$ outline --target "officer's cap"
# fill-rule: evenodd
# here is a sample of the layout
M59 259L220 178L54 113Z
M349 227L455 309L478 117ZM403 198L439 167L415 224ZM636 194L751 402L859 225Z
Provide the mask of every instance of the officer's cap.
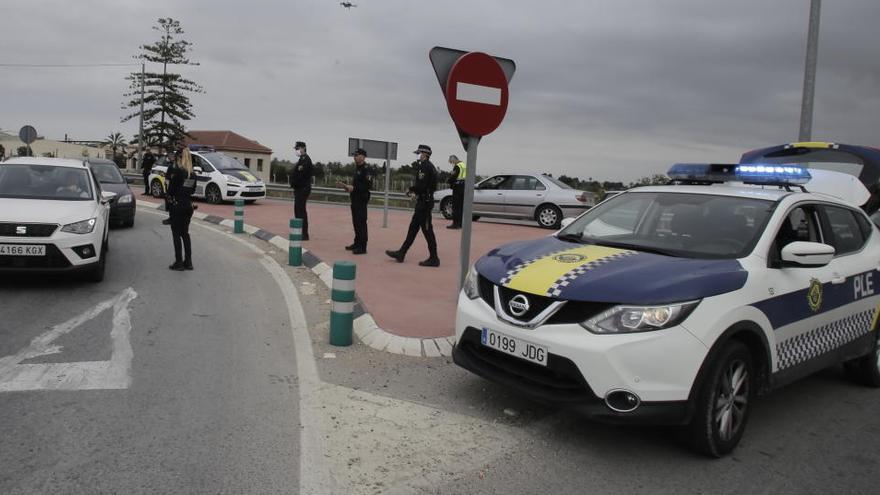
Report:
M306 148L306 143L302 141L296 141L294 148L295 149Z
M433 154L432 153L431 147L423 144L418 145L418 149L413 152L417 154L424 153L425 153L429 155Z
M353 156L360 155L366 157L367 155L366 151L362 148L357 148L354 152Z

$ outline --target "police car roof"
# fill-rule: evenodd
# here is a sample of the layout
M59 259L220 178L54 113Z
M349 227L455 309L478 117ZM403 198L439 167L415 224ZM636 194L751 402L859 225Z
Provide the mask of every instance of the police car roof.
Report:
M0 163L0 165L12 164L33 165L42 165L73 168L82 168L86 166L82 159L57 158L41 157L14 157Z
M739 183L729 182L709 185L673 185L651 186L643 186L631 189L627 192L649 192L682 193L699 194L742 197L765 200L776 202L793 193L777 186L764 186L746 185Z

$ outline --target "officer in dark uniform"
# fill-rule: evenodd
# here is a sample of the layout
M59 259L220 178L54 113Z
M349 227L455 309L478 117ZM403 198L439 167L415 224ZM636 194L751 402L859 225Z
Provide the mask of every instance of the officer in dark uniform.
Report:
M192 156L186 147L179 152L178 165L169 169L166 179L168 186L166 195L170 206L170 220L175 257L175 261L169 268L176 271L193 270L191 242L189 231L189 227L193 212L192 195L195 190L196 177L193 171Z
M451 229L462 229L462 219L465 178L465 163L458 159L457 155L450 155L449 162L453 167L448 183L453 192L452 197L452 223L446 228Z
M169 178L172 173L177 167L178 159L179 161L180 150L176 151L172 150L165 155L166 159L165 163L167 168L165 174L165 194L164 201L165 211L169 213L169 218L164 219L162 222L163 225L171 225L171 220L170 216L171 208L168 191L169 185Z
M313 165L311 160L306 151L306 144L301 141L296 141L294 149L299 158L290 176L290 185L294 191L294 217L302 219L303 223L302 230L302 240L306 241L309 240L309 231L308 216L306 208L307 201L311 191L313 171Z
M370 196L370 191L372 184L372 175L371 171L365 162L366 150L359 148L353 153L356 166L354 177L351 185L340 183L338 184L350 193L352 220L355 235L353 244L344 247L355 255L366 254L366 249L368 237L367 219Z
M150 195L150 191L149 176L151 174L152 168L156 161L156 158L149 149L148 149L142 158L142 172L145 188L144 195Z
M404 261L406 253L413 243L420 228L428 243L429 258L418 263L422 266L437 267L440 263L437 253L437 245L432 225L432 212L434 201L433 197L437 184L437 170L430 161L431 149L428 145L419 145L415 153L419 155L418 160L412 164L416 171L416 182L410 189L408 194L415 199L416 203L406 239L400 249L396 251L387 250L386 254L400 263Z

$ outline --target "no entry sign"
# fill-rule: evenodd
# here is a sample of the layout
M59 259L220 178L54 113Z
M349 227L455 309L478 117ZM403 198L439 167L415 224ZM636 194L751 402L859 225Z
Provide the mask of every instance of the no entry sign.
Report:
M496 60L487 54L480 52L472 52L464 55L456 61L450 70L445 90L447 105L451 117L460 130L472 136L484 136L495 130L501 123L506 113L508 105L508 83L506 75Z

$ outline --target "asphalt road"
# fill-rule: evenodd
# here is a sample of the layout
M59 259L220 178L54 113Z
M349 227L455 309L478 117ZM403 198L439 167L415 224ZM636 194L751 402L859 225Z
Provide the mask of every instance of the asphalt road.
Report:
M300 429L298 416L296 369L287 308L277 286L248 248L202 228L192 227L195 272L171 272L167 267L173 259L169 228L160 224L161 216L141 213L133 229L112 230L106 281L96 285L60 277L2 277L0 286L0 493L289 493L297 491ZM56 337L50 344L32 343L40 335ZM84 321L63 323L81 314Z

